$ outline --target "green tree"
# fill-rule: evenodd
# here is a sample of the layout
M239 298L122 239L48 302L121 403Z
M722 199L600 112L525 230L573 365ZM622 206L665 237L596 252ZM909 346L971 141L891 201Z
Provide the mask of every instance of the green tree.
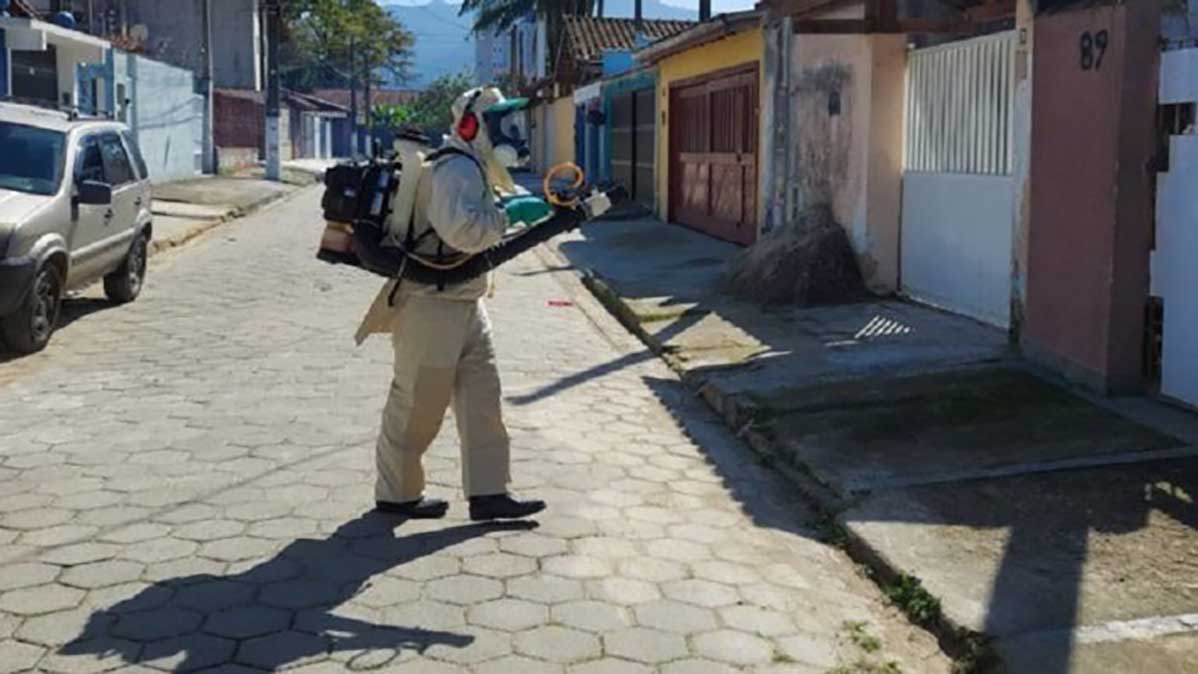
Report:
M473 79L470 74L464 72L458 74L444 75L431 82L420 94L411 106L411 119L409 123L430 132L442 133L447 131L453 123L452 102L464 92L474 87Z
M282 56L284 78L289 87L307 91L319 86L343 87L351 80L361 86L368 75L376 85L384 74L394 81L402 81L408 78L414 38L399 21L372 0L294 0L284 4L286 33Z

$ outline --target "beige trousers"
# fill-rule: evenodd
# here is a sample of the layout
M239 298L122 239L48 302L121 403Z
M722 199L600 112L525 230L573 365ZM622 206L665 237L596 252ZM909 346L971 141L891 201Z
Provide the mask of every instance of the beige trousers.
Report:
M501 413L501 389L492 341L490 323L482 300L459 301L416 295L406 297L393 325L394 372L376 450L377 464L376 501L405 502L420 499L426 485L421 458L438 434L448 407L452 400L461 446L462 487L468 497L506 493L510 477L510 442Z

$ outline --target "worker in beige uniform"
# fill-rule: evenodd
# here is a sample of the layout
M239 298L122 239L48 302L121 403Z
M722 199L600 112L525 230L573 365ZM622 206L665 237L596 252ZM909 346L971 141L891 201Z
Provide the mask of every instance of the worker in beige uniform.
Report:
M491 284L490 274L459 285L440 287L408 281L389 281L379 294L358 331L358 343L371 333L391 332L394 350L394 371L376 450L378 471L375 494L377 510L413 518L439 518L447 512L447 502L426 496L422 457L439 432L448 406L452 403L460 440L462 482L472 520L527 517L544 509L544 501L518 499L510 493L510 442L501 410L501 390L489 320L483 303ZM520 194L507 169L527 158L527 149L502 131L511 128L515 112L527 106L526 99L506 99L498 89L489 87L466 91L453 105L454 125L442 148L422 160L409 223L388 221L393 233L405 241L405 249L433 259L449 254L477 253L497 244L514 223L534 224L550 215L550 207L542 200L525 195L499 203L498 197Z

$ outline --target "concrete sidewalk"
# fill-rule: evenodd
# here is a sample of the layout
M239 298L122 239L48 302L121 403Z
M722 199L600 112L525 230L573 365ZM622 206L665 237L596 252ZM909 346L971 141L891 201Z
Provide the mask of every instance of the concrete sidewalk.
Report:
M562 263L583 271L587 285L623 323L664 359L755 449L786 472L833 517L847 546L876 570L889 594L913 619L935 628L979 667L996 650L1012 673L1192 672L1198 649L1198 422L1193 416L1146 400L1091 400L1042 379L1021 362L1002 332L964 318L893 299L809 309L764 308L727 296L720 287L723 271L737 248L680 227L644 220L595 223L550 243Z
M296 192L299 188L296 184L278 183L250 178L218 177L203 177L192 180L158 185L153 188L154 199L152 206L154 229L151 254L179 246L213 228L232 219L244 216Z

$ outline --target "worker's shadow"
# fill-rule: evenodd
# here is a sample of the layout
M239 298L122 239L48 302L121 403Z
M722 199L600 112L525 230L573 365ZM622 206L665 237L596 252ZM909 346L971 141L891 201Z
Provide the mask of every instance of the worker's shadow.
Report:
M533 521L463 525L398 537L393 535L396 519L369 512L346 523L325 539L297 539L271 558L233 575L200 574L163 580L110 607L95 610L78 636L58 650L58 655L100 658L120 657L127 664L142 662L169 663L170 672L187 672L231 661L237 649L237 661L272 672L307 658L335 652L355 651L397 660L407 650L422 653L431 646L465 647L474 641L471 635L413 627L379 624L335 614L333 610L368 588L372 577L438 551L494 531L533 529Z

